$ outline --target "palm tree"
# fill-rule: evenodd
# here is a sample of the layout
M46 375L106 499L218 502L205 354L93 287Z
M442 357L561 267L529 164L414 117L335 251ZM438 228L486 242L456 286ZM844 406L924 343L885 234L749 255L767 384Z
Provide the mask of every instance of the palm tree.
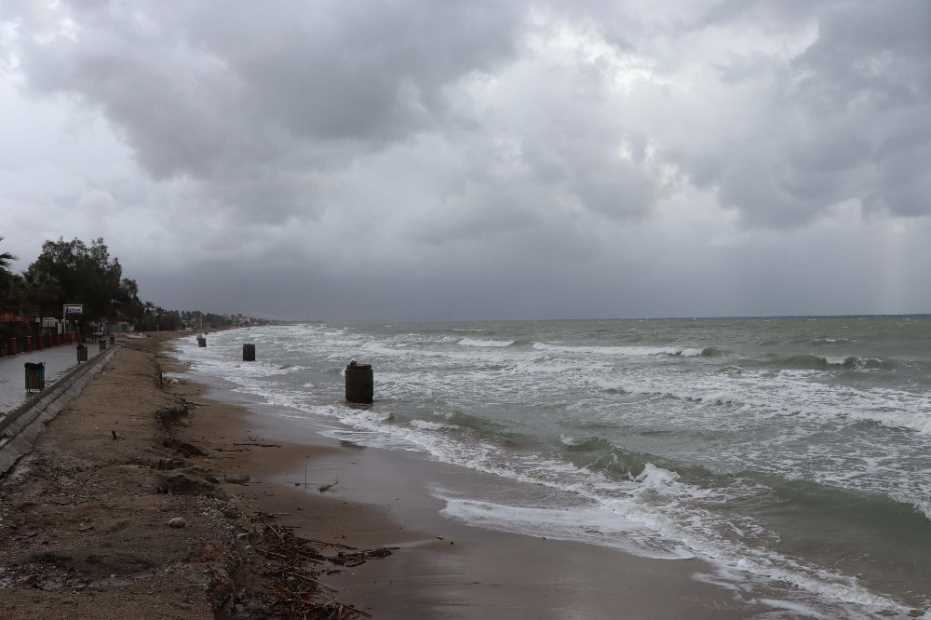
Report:
M13 305L13 286L15 279L10 269L10 263L17 258L9 252L2 252L0 255L0 309L5 309ZM2 241L3 237L0 237L0 241Z
M9 252L2 252L0 255L0 276L7 276L11 275L9 267L11 262L17 258ZM0 237L0 241L2 241L4 237Z

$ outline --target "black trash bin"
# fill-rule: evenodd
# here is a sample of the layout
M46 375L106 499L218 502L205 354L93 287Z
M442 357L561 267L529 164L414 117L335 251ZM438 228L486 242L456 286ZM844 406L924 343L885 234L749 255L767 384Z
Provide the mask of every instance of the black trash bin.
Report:
M255 361L256 357L256 353L255 344L247 344L249 343L243 345L243 361Z
M107 348L107 339L102 337L98 341L99 352L104 352Z
M87 346L82 343L77 345L76 349L77 357L77 361L78 363L82 362L86 362L88 359L88 351Z
M205 336L198 336L197 339L198 347L205 348L207 345Z
M36 391L42 391L45 386L45 367L44 363L25 362L25 387L27 392Z

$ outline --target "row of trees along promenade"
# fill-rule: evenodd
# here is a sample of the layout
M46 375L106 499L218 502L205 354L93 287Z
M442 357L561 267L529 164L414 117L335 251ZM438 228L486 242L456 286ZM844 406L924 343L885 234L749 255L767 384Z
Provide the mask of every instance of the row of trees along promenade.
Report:
M4 249L0 236L0 354L12 352L10 338L20 342L16 349L22 352L27 336L35 343L60 342L63 334L76 332L76 337L87 337L102 329L146 331L167 330L206 326L217 328L240 323L243 318L195 311L168 310L140 298L138 284L134 279L125 277L119 259L111 256L103 238L98 238L88 244L79 239L46 241L39 256L22 273L15 273L11 267L16 257ZM63 309L66 304L81 304L82 313L63 322Z

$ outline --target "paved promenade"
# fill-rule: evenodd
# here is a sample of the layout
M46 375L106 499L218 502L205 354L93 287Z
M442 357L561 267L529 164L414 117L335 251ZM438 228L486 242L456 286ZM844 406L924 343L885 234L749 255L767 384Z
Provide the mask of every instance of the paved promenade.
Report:
M23 353L13 356L0 357L0 414L17 406L26 399L24 372L24 363L29 362L44 362L46 381L47 386L76 364L76 344L67 344L28 353ZM97 354L98 350L97 345L88 345L89 358Z

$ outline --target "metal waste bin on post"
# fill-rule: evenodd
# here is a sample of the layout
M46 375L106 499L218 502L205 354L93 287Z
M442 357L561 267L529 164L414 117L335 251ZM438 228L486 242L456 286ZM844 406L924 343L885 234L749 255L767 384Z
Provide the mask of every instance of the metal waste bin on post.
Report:
M82 343L79 343L76 348L77 358L78 363L82 362L86 362L88 359L88 351L87 346Z
M25 362L25 387L27 392L36 391L42 391L45 386L45 367L44 363Z
M255 361L256 357L256 353L255 344L248 343L243 345L243 361Z
M373 370L371 364L360 364L354 360L345 368L345 390L346 400L351 403L368 404L373 403Z

